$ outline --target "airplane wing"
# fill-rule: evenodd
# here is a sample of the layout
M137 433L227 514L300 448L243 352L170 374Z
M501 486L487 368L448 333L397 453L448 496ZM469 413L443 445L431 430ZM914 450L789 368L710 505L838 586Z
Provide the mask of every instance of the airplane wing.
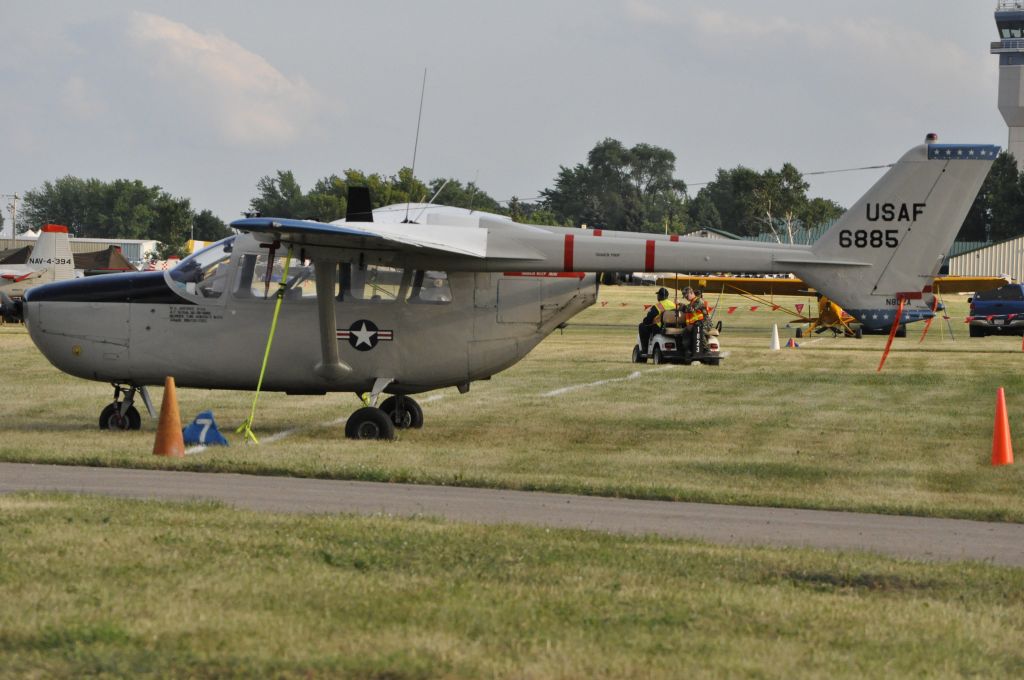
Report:
M1010 282L1007 277L980 277L958 276L944 276L934 279L933 288L939 293L951 293L978 292L996 289L1006 285Z
M715 276L681 276L658 278L657 285L680 289L687 287L699 288L708 293L716 293L724 290L725 293L752 296L771 296L778 295L807 296L814 293L803 280L792 278L763 278Z
M487 229L431 225L428 230L414 223L402 224L386 224L364 223L338 225L305 220L260 217L237 220L231 223L231 227L243 231L270 235L283 242L289 244L365 250L383 250L414 253L430 252L447 255L457 255L482 258L487 257Z

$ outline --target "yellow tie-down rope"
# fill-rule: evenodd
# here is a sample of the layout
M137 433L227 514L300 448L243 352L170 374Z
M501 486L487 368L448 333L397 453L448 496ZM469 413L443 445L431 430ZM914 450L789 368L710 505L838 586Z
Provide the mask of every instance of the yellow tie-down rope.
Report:
M276 302L267 343L259 377L249 417L236 429L236 433L244 434L245 440L251 439L257 445L259 442L252 429L257 403L265 373L281 307L287 288L289 265L292 258L292 249L290 245L278 290L276 294Z

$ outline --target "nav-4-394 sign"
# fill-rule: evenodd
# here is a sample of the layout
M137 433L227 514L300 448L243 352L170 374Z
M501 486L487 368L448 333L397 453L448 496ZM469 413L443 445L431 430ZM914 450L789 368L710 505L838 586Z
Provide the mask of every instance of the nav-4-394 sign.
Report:
M353 348L360 351L369 351L376 347L380 341L392 341L394 336L393 330L381 330L370 320L357 320L346 330L337 330L337 336L339 340L346 339Z

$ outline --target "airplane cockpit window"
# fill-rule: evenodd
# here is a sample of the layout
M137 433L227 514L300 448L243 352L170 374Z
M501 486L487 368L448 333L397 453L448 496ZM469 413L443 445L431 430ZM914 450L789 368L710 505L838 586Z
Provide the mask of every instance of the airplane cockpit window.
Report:
M227 288L227 271L235 237L233 236L216 243L187 257L169 272L169 276L184 293L205 298L216 298L221 296Z
M355 300L379 302L393 302L402 298L403 292L408 288L406 270L382 265L366 265L362 267L352 264L341 264L339 270L341 291L338 300Z
M440 271L415 271L412 282L409 303L430 304L445 304L453 301L447 273Z
M275 256L272 260L268 252L244 255L240 260L236 275L233 295L238 298L274 300L284 275L286 256ZM288 268L285 295L285 300L306 299L315 299L316 295L314 268L311 262L307 262L292 257L288 264Z

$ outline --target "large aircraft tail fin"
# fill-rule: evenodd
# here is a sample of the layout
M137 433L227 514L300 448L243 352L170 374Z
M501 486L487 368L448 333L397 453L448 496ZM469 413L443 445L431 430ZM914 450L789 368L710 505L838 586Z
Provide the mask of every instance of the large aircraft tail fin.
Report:
M28 265L36 270L44 270L40 278L41 281L56 281L74 278L74 264L70 244L67 226L48 224L44 225L28 259Z
M869 328L887 328L892 325L899 300L905 300L903 322L925 318L932 315L932 283L982 184L1000 149L991 145L938 144L930 135L927 142L910 150L818 240L812 249L813 258L793 262L793 270L816 289L839 304Z

